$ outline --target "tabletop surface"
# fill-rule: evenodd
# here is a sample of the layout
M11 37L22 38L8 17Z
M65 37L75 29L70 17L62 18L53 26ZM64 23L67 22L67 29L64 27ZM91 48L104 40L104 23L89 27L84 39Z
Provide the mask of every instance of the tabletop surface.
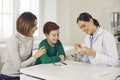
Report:
M120 74L120 68L110 67L97 66L95 65L79 62L69 61L64 61L64 63L59 62L55 63L47 64L42 64L34 66L21 69L20 70L21 73L37 77L48 80L114 80L116 76Z

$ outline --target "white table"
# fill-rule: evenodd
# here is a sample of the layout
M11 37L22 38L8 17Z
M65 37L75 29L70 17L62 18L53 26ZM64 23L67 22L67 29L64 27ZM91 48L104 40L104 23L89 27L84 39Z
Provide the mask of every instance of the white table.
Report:
M98 66L90 64L80 62L68 61L63 62L67 64L68 65L65 65L60 62L54 64L50 63L52 64L42 64L26 68L20 69L20 71L21 73L33 76L47 80L114 80L115 77L120 74L120 68L108 67ZM22 80L23 75L22 74L21 80ZM56 64L57 66L54 65ZM32 78L31 80L33 80Z

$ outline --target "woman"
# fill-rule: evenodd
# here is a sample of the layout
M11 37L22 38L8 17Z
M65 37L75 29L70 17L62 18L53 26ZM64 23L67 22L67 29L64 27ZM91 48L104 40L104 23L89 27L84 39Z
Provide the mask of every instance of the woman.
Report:
M7 47L5 56L4 65L1 72L0 80L20 80L19 76L20 72L20 68L22 68L27 67L32 65L35 60L43 54L44 54L46 50L44 49L46 48L42 48L37 51L35 55L32 56L33 43L34 37L33 39L33 35L37 28L37 19L35 15L30 12L23 12L25 13L21 14L17 20L16 26L17 24L16 30L17 28L17 33L16 33L9 38L7 42Z
M41 56L36 60L35 64L42 64L45 63L43 64L56 62L60 61L64 61L66 56L65 53L65 52L62 45L61 41L59 39L59 27L56 23L52 22L46 22L44 26L43 31L46 37L46 39L42 40L39 45L39 48L44 47L46 48L46 54L45 54Z
M109 32L100 28L100 26L97 20L95 19L89 14L85 12L86 13L81 13L77 19L78 26L87 34L88 34L88 37L87 35L85 39L85 43L84 45L76 44L75 43L75 48L79 53L80 51L81 56L80 56L83 61L84 62L100 65L115 66L119 65L118 64L118 56L115 40L113 35Z

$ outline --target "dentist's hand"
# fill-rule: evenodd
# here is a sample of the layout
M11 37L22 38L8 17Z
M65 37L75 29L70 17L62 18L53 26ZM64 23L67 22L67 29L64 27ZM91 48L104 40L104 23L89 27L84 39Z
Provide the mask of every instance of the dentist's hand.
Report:
M81 47L83 47L79 44L74 44L75 51L76 50L79 52L81 52Z
M75 44L74 47L81 55L87 55L95 57L96 56L96 52L92 50L86 46L85 45Z
M96 52L93 50L92 50L86 46L84 45L82 45L81 48L80 47L77 51L81 53L79 54L86 55L87 55L95 57L96 56Z
M44 46L40 48L33 57L35 59L39 58L40 56L46 53L46 48Z

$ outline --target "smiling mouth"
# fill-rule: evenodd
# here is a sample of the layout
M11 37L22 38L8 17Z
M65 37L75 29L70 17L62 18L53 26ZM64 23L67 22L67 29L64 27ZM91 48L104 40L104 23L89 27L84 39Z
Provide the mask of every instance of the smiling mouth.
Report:
M57 42L57 40L53 40L56 42Z
M88 30L84 31L88 34L89 31Z

